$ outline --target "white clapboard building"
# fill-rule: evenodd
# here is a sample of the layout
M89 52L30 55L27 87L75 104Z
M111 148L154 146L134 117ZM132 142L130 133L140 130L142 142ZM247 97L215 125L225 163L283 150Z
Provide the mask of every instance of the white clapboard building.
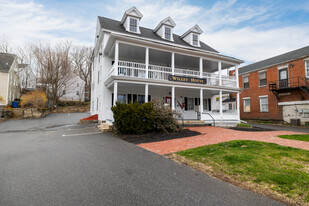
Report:
M223 55L200 40L201 29L197 24L181 35L174 34L173 30L176 25L170 16L164 19L153 29L139 26L143 16L134 6L126 11L120 21L98 16L95 38L95 45L93 57L91 96L91 114L98 114L99 121L113 122L112 106L117 101L124 103L137 101L141 103L148 102L156 98L161 99L173 109L181 113L184 120L199 120L212 124L214 119L217 125L227 125L239 123L239 105L231 109L223 108L223 97L236 92L236 102L239 103L238 69L235 76L228 76L227 69L235 69L243 61L229 56Z

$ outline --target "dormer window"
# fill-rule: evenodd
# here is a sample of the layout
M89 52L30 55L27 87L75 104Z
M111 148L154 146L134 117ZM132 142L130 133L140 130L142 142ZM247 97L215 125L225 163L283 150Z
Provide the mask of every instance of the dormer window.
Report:
M174 21L170 18L172 17L166 17L168 18L163 19L154 30L155 33L163 39L171 41L174 41L173 36L173 29L176 25Z
M200 47L199 36L202 32L201 28L197 25L194 26L183 34L181 37L181 39L182 39L192 46L199 47Z
M165 25L165 39L170 40L171 40L171 28L170 27L166 27Z
M121 23L124 27L126 31L134 33L136 33L140 34L139 22L143 16L135 7L131 7L133 8L128 9L124 14L122 18Z
M198 46L198 35L196 34L192 34L192 43L194 46Z
M130 18L130 31L133 32L137 32L137 19L133 18Z

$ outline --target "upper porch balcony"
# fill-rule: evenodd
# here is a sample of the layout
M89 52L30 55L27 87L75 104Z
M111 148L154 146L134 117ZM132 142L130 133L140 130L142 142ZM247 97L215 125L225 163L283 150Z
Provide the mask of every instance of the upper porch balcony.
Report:
M185 77L188 83L196 83L199 85L214 87L226 87L230 89L238 89L238 78L234 76L229 76L229 69L238 67L235 64L222 61L219 59L208 59L203 57L188 55L178 52L166 51L153 48L145 47L122 43L115 42L114 46L109 52L112 65L109 71L107 78L114 76L128 77L154 80L175 82L174 77Z
M111 69L108 76L116 75L117 76L123 76L139 78L143 78L154 79L159 80L170 81L171 75L179 76L184 77L188 77L201 78L207 80L205 85L214 86L223 86L228 87L237 88L237 81L235 76L221 75L221 85L220 82L220 78L219 74L215 73L202 72L202 74L198 71L187 69L174 68L174 74L171 67L154 65L148 64L148 74L147 76L146 64L136 62L124 61L118 60L118 67L114 64Z

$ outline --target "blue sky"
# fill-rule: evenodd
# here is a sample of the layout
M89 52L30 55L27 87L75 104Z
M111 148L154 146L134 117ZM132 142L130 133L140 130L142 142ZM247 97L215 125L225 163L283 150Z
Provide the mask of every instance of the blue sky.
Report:
M181 34L194 25L199 24L203 31L201 39L206 43L224 54L231 55L246 61L246 64L257 61L295 49L309 45L309 0L296 0L292 1L280 0L272 1L260 0L250 1L236 0L216 1L210 0L206 1L200 0L191 1L185 0L178 0L174 1L168 0L149 1L141 0L90 0L86 1L76 0L0 0L0 39L5 36L15 49L29 42L49 42L54 43L61 40L67 39L81 45L93 45L96 20L98 15L120 20L125 10L134 5L139 9L144 16L140 22L141 26L153 28L165 17L170 16L176 22L175 33Z

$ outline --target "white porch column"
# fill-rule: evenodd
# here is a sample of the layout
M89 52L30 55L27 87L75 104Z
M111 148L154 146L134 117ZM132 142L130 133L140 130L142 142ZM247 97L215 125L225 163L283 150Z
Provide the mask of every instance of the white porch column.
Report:
M238 65L236 65L235 68L235 75L236 79L237 87L239 87L239 78L238 69Z
M204 77L203 76L203 60L201 57L199 60L199 66L200 78Z
M172 97L171 96L172 99L172 110L175 110L175 88L173 85L172 89L172 93L171 91Z
M203 89L200 89L200 112L202 116L203 110Z
M149 85L147 84L145 84L145 101L147 104L148 100L148 91Z
M236 102L237 110L237 117L240 122L240 94L238 91L237 96ZM235 73L237 88L239 88L239 78L238 69L238 65L236 65L235 68Z
M145 60L146 72L146 76L144 77L148 78L148 74L149 72L148 71L149 67L148 69L149 65L149 49L150 48L146 47Z
M117 99L118 93L117 95L118 89L118 84L116 81L114 84L114 95L113 106L115 106L117 101Z
M219 84L221 87L222 83L222 73L221 75L222 69L222 65L221 61L218 62L218 66L219 80Z
M236 101L237 107L237 117L239 121L240 119L240 94L238 91L237 96L237 101L236 99L237 103Z
M118 75L118 68L119 54L119 42L116 41L115 44L115 52L114 59L115 61L114 62L115 66L114 75Z
M223 115L222 100L222 90L220 90L219 97L219 104L220 118L220 123L222 127L223 125Z
M175 54L176 53L172 52L171 59L171 65L172 71L172 75L174 75L175 65Z

